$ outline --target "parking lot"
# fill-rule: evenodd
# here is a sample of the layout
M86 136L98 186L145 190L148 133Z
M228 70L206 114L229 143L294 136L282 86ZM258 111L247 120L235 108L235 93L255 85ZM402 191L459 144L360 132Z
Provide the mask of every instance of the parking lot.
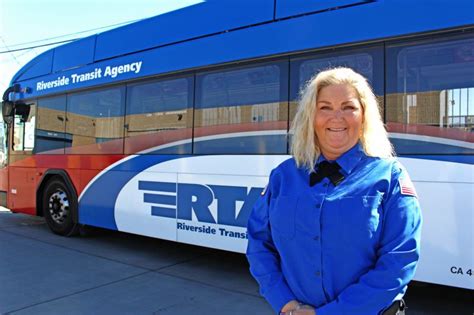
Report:
M244 255L197 247L122 233L93 229L88 234L78 237L66 238L51 234L43 219L19 214L14 214L3 208L0 212L0 314L206 314L272 314L271 309L259 295L257 285L248 273L248 266ZM406 299L409 309L407 314L474 314L473 293L466 290L416 283L410 286Z

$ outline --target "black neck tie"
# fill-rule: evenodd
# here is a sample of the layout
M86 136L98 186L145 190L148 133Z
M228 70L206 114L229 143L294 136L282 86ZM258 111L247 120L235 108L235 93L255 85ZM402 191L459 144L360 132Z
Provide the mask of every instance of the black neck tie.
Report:
M342 175L339 171L341 167L335 162L330 164L328 161L323 161L318 164L316 172L310 173L310 186L314 186L317 183L321 181L326 177L331 181L334 186L336 186L344 179L344 175Z

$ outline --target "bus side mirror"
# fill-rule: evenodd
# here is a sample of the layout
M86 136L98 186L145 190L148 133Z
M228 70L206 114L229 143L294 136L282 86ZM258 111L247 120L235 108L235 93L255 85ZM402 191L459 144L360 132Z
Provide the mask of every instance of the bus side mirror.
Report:
M3 101L2 104L2 113L3 121L8 125L9 125L13 122L14 112L14 106L12 102L8 101Z
M25 122L27 121L29 116L30 110L31 107L29 105L20 103L21 104L15 104L13 108L14 108L14 114L17 115L21 116L21 117L20 121L24 123Z
M20 92L20 85L18 84L14 84L16 85L11 86L5 90L3 94L2 101L2 115L4 122L9 126L12 122L13 124L14 114L14 103L10 101L9 102L9 97L10 93L16 93Z

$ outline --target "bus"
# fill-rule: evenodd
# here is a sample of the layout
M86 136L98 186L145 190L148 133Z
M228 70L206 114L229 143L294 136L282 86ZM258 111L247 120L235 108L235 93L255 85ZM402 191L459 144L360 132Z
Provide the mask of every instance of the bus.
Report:
M270 171L289 157L290 126L295 113L300 89L311 76L321 70L338 66L350 67L368 78L378 99L385 123L398 156L409 172L416 187L424 216L421 257L415 280L473 290L474 132L474 2L470 0L434 1L387 0L381 1L347 0L317 1L290 0L209 0L176 11L146 19L56 47L34 58L16 73L3 94L1 135L0 203L14 212L43 216L53 233L67 236L75 234L80 226L88 225L185 243L244 253L247 242L246 223L253 204L266 185Z

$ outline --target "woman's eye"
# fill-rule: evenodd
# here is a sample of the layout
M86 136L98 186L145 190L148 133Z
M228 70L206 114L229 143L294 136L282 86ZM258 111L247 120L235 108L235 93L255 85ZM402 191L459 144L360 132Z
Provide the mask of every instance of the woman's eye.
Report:
M323 110L331 110L330 106L323 106L325 105L322 106L318 109Z
M347 105L349 106L344 106L343 109L345 111L352 111L356 110L356 107L352 105Z

